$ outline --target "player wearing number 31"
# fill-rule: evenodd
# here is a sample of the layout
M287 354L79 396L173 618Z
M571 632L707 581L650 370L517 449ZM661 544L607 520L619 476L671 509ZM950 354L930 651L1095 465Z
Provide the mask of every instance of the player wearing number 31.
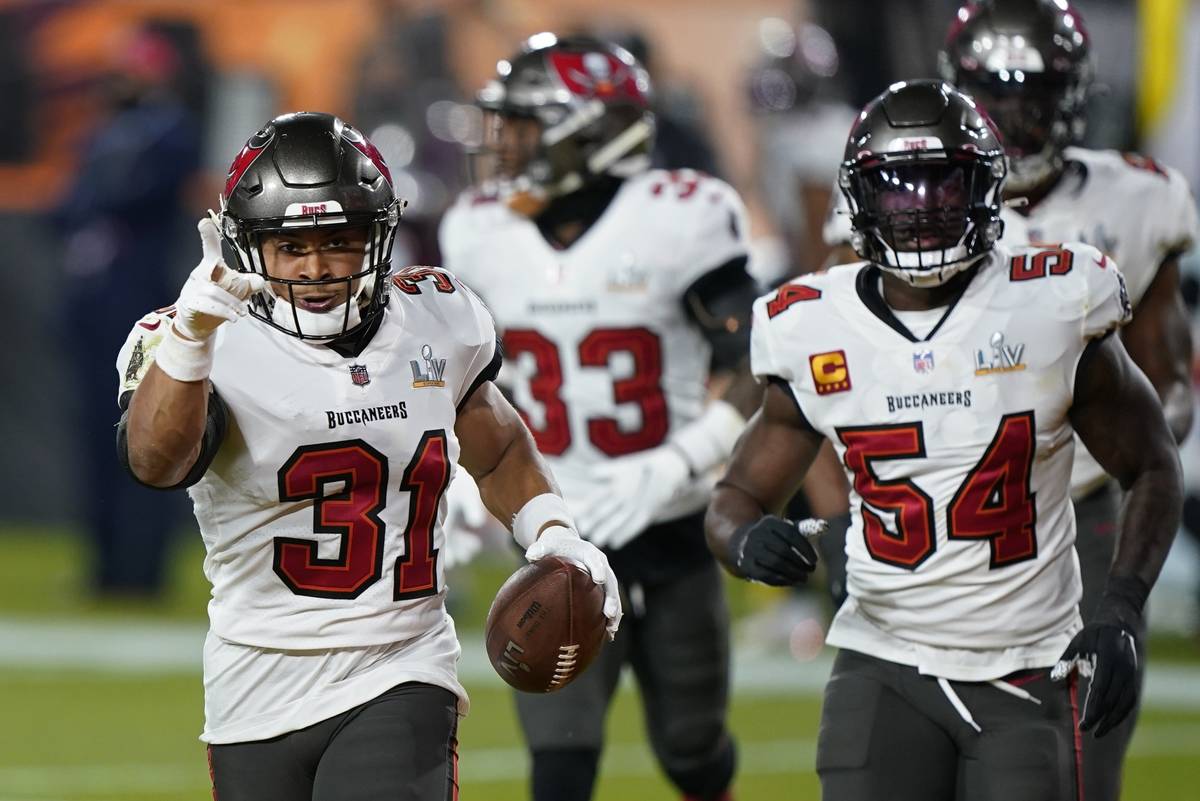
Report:
M372 801L383 798L422 801L457 798L456 720L468 703L454 671L460 647L443 602L444 493L458 462L476 478L489 510L512 526L530 561L554 554L579 563L606 589L605 612L613 635L621 615L616 581L601 551L581 540L523 421L490 382L502 362L491 317L476 297L453 276L435 268L414 268L391 274L390 250L403 202L394 198L389 171L374 146L357 131L329 114L297 113L271 120L234 159L221 200L222 212L199 223L204 255L174 305L138 320L118 359L123 415L118 434L118 452L136 479L153 487L188 488L208 554L203 568L213 587L204 657L205 729L215 796L223 801ZM222 241L236 258L223 262Z
M896 84L864 109L850 135L839 180L850 206L860 262L796 280L756 303L752 334L752 370L767 383L765 396L713 497L706 522L710 545L733 572L754 580L806 567L807 544L797 528L773 517L802 478L824 438L831 441L851 481L853 527L847 538L849 597L829 630L828 642L841 648L825 696L816 762L825 801L874 798L920 801L999 799L1062 801L1079 798L1080 728L1102 735L1126 716L1136 700L1141 609L1174 537L1181 504L1181 475L1173 441L1155 393L1112 332L1131 316L1123 279L1112 261L1085 245L998 247L1000 202L1006 168L996 131L968 98L939 81ZM1081 589L1069 492L1074 432L1126 490L1123 530L1098 615L1082 626L1078 610ZM1076 697L1076 673L1095 672L1087 699Z

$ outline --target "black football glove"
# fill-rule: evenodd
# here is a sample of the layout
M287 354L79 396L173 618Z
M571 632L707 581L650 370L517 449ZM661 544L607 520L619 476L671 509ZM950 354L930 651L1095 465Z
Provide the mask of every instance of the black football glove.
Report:
M1079 727L1081 731L1088 731L1095 727L1094 737L1102 737L1126 718L1137 703L1142 665L1138 655L1138 640L1143 629L1142 609L1150 589L1137 577L1110 578L1095 616L1073 639L1053 669L1051 676L1056 681L1065 680L1076 667L1082 676L1092 675Z
M788 586L803 583L818 564L817 554L808 538L817 536L827 528L826 521L813 519L797 522L774 516L766 516L753 523L741 526L734 534L730 543L731 561L739 574L748 579L775 586Z

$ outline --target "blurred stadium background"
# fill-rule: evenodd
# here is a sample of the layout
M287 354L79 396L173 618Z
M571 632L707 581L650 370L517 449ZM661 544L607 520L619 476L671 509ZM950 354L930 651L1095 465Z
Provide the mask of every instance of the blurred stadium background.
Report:
M437 263L435 225L466 179L463 151L479 141L472 96L520 39L539 30L590 31L619 37L649 58L674 150L661 159L718 171L745 195L752 211L757 274L768 280L787 271L789 247L803 260L810 230L787 215L818 219L823 210L796 211L797 186L778 186L781 128L819 184L833 176L846 127L827 124L900 78L934 75L935 52L955 4L949 0L609 0L444 0L4 0L0 2L0 256L8 296L0 422L0 801L198 801L209 796L200 730L202 712L199 661L207 588L201 573L202 548L183 499L130 491L111 453L115 349L142 310L171 303L198 253L192 223L215 200L230 159L261 122L285 110L332 111L355 123L381 146L409 203L397 260ZM737 628L733 727L741 741L740 799L816 799L819 791L812 768L821 692L830 657L819 645L826 614L818 593L795 595L730 583ZM1200 4L1186 0L1078 1L1091 30L1103 94L1095 104L1088 144L1143 152L1168 162L1200 185ZM1142 723L1129 762L1127 799L1200 799L1200 556L1194 538L1182 534L1153 597L1151 659ZM517 562L504 547L495 544L451 579L453 607L464 642L463 673L475 705L461 729L463 798L496 801L523 798L526 767L509 696L487 665L479 633L492 594ZM626 690L613 713L598 799L650 801L672 797L644 747L636 696ZM773 91L768 69L803 44L818 91ZM1183 452L1191 487L1200 489L1200 439L1194 433ZM1187 267L1186 298L1194 310L1200 269L1194 256ZM820 22L833 36L800 32L803 22ZM810 103L839 108L820 123Z

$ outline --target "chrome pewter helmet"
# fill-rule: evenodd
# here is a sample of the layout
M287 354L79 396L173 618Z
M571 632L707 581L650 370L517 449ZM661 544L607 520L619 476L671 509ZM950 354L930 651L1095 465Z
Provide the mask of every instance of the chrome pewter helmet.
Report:
M1064 149L1081 138L1085 129L1085 108L1093 75L1088 36L1081 18L1066 0L991 0L964 4L951 25L938 63L942 77L973 97L987 113L1000 132L1009 161L1009 192L1026 192L1062 170Z
M923 80L895 84L865 107L851 130L839 174L839 185L849 204L854 232L850 241L858 255L915 286L928 287L942 284L989 252L1002 233L1001 194L1006 172L1005 158L997 133L972 100L942 81Z
M519 212L534 213L555 197L571 193L602 175L628 176L647 169L654 131L650 80L647 72L623 47L587 37L560 38L549 32L530 37L515 56L497 63L497 76L479 93L478 104L499 129L512 117L537 120L541 130L536 146L519 167L500 177L499 192Z
M391 247L404 203L395 198L388 169L376 147L355 128L327 113L301 112L275 117L251 138L232 163L221 199L221 234L235 252L239 271L260 273L269 281L266 289L250 298L250 314L289 335L308 340L327 341L343 336L379 316L387 302ZM287 279L269 275L263 251L264 239L273 234L337 226L364 228L368 234L361 269L349 276L306 279ZM312 286L325 286L342 291L344 283L348 302L321 314L296 306L297 291Z

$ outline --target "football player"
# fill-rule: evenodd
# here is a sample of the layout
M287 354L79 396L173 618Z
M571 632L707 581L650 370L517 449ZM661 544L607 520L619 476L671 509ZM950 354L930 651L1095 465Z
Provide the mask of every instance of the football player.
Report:
M596 40L540 34L528 40L480 96L492 122L495 181L462 196L443 221L440 237L446 264L478 289L497 319L508 361L506 383L576 513L581 535L607 551L632 611L621 633L584 676L553 696L517 695L518 710L531 757L534 801L584 801L591 797L603 741L605 715L624 664L631 665L639 682L652 747L670 780L688 799L725 799L734 771L734 747L725 723L728 685L729 635L719 569L705 547L701 518L715 467L725 459L761 393L747 370L748 322L756 287L746 272L746 220L742 202L727 184L693 171L667 172L647 169L653 130L649 78L625 50ZM713 373L724 384L723 399L708 400Z
M852 528L847 540L849 596L831 626L827 642L840 648L826 689L816 763L826 799L1078 799L1079 730L1105 734L1129 714L1137 695L1143 605L1169 549L1180 517L1181 473L1174 441L1156 394L1113 333L1132 313L1124 280L1110 257L1086 244L998 246L1006 160L997 133L971 100L941 81L896 84L865 108L850 135L841 172L861 261L796 279L754 305L752 370L768 384L762 407L746 429L710 505L706 526L711 546L732 572L748 579L800 580L816 561L804 527L775 516L825 440L831 441L851 484ZM1101 598L1085 626L1079 616L1080 583L1070 491L1073 431L1127 491L1120 540ZM1077 694L1076 674L1093 675L1087 698Z
M951 27L939 61L943 74L988 111L1002 135L1010 165L1009 195L1028 199L1006 216L1005 242L1085 241L1115 258L1127 280L1135 317L1121 332L1126 350L1154 386L1176 441L1181 443L1193 423L1192 348L1188 316L1180 291L1179 257L1193 246L1199 222L1187 181L1173 169L1138 155L1070 147L1083 133L1084 111L1092 73L1087 32L1079 15L1071 6L1046 0L999 0L991 4L964 7ZM1077 547L1083 578L1082 614L1087 621L1095 614L1117 543L1120 488L1088 449L1077 444L1072 472L1072 491L1078 530ZM1106 739L1084 738L1085 797L1097 801L1119 800L1123 762L1137 719L1136 711Z
M294 113L276 118L254 135L232 163L218 214L199 222L204 255L174 305L138 320L118 358L123 414L118 433L119 455L137 480L156 488L188 488L207 551L204 569L213 586L204 656L205 726L214 796L226 801L457 799L456 721L469 702L455 675L459 644L444 605L442 498L458 462L476 478L491 513L511 526L530 561L554 554L582 565L605 588L608 628L614 635L621 614L615 579L602 552L581 540L525 425L491 382L502 362L491 317L472 292L444 270L420 267L391 274L389 254L403 202L394 197L389 170L373 145L356 130L328 113ZM222 241L237 258L231 266L222 259Z
M1197 211L1185 179L1174 170L1137 155L1072 146L1083 135L1085 106L1092 76L1090 44L1083 20L1071 5L1053 0L993 0L964 6L952 21L940 59L941 74L983 107L999 129L1010 166L1004 196L1011 204L1002 211L1003 243L1085 241L1116 260L1126 278L1135 316L1120 334L1127 351L1153 384L1177 443L1192 427L1191 344L1187 314L1180 293L1179 256L1191 248L1197 233ZM1078 530L1076 545L1083 577L1081 613L1086 621L1096 612L1117 542L1120 487L1077 440L1072 471L1072 493ZM1104 739L1084 738L1086 798L1119 799L1122 762L1136 723L1136 712L1117 730ZM849 216L838 213L827 223L826 238L849 242Z

